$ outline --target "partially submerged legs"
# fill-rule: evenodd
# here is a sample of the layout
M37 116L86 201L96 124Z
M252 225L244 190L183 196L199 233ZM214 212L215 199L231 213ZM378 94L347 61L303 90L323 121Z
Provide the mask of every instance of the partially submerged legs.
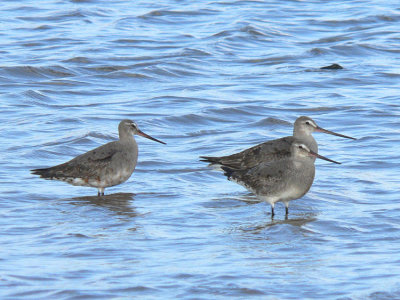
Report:
M289 201L285 201L284 203L285 207L285 219L289 218L288 217L289 211ZM274 207L275 203L270 203L271 207L271 219L273 218L275 214L274 211Z
M104 196L104 192L105 188L98 188L98 196Z

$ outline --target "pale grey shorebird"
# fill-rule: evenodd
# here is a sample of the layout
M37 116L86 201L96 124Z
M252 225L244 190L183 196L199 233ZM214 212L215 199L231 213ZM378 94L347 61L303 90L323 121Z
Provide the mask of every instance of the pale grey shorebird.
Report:
M126 119L121 121L118 126L119 136L119 140L108 143L83 154L65 163L53 167L30 170L33 174L38 175L42 178L63 181L76 186L86 186L98 188L98 196L104 195L105 188L117 185L126 181L131 175L136 167L138 156L138 146L133 135L136 134L157 142L164 144L165 143L146 134L140 130L135 122Z
M218 157L201 156L201 161L208 162L211 167L220 170L222 166L225 166L236 169L248 169L264 162L269 162L282 159L290 156L290 152L291 146L295 140L302 142L313 152L318 153L318 147L317 143L312 135L313 132L321 132L345 138L356 140L355 138L324 129L318 126L314 120L306 116L300 116L294 123L293 135L269 141L263 143L244 150L238 153L226 156Z
M291 146L291 156L278 160L270 162L265 162L249 169L239 170L233 169L226 166L222 166L225 175L231 180L243 186L251 192L255 194L259 199L268 202L271 206L271 217L274 217L274 207L276 202L284 202L286 215L288 217L289 207L289 202L302 197L308 192L314 180L315 172L314 158L320 158L340 165L340 163L320 155L310 149L304 143L295 141Z

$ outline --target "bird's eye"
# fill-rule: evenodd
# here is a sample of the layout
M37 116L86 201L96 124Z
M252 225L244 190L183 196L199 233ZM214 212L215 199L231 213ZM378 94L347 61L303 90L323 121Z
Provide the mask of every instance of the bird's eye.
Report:
M303 148L300 144L299 147L300 149L304 149Z
M305 123L308 125L310 125L310 122L308 121Z

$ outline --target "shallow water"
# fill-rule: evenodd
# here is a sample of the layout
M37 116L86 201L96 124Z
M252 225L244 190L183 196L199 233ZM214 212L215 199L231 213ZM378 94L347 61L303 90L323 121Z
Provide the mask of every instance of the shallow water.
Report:
M399 113L400 63L399 36L400 7L397 1L203 1L134 1L49 1L3 1L1 6L0 59L1 110L0 227L0 294L2 299L162 298L209 299L227 298L298 299L394 299L400 297L400 224L398 151L400 131ZM301 199L292 202L289 220L284 220L284 206L277 204L275 220L271 221L269 206L197 160L200 155L226 155L270 139L291 134L293 121L300 115L310 115L322 127L359 138L353 141L315 133L321 154L343 163L339 166L322 161L316 163L317 175L310 192ZM29 169L54 165L116 138L118 121L125 118L134 119L143 131L166 142L166 146L138 137L140 152L137 170L126 183L107 189L105 198L95 197L97 190L42 180L30 174ZM331 63L340 63L344 70L320 70Z

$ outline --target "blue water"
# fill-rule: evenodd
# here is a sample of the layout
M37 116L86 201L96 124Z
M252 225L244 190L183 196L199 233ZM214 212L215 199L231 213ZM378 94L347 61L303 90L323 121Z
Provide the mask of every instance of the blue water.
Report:
M400 6L397 1L356 0L342 1L149 1L49 0L45 1L2 1L0 8L0 150L2 154L0 176L0 299L223 299L228 298L283 299L400 299L400 208L399 204L400 74ZM320 154L343 163L339 165L316 161L316 178L310 192L301 199L292 202L289 219L285 221L283 205L277 205L275 219L271 220L268 205L197 160L200 155L227 155L265 141L291 134L293 121L302 114L312 117L321 127L358 138L354 141L316 133ZM143 131L166 142L166 146L138 137L140 151L137 169L126 183L107 189L105 198L97 198L95 189L71 186L64 183L44 180L30 174L29 169L55 165L117 138L117 124L124 118L134 119ZM343 70L320 70L333 63L341 64Z

